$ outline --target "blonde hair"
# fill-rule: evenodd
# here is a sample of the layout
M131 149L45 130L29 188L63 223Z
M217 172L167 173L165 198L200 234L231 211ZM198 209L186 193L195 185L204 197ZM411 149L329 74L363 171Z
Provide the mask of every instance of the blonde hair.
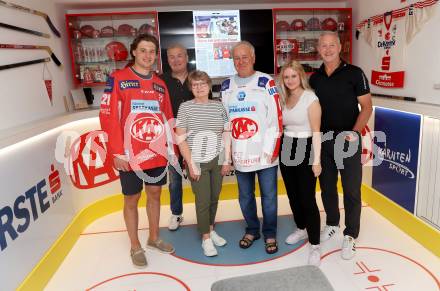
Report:
M308 82L308 79L302 64L295 60L293 60L283 66L278 76L279 88L280 86L281 104L281 105L283 109L286 103L286 100L290 94L290 89L287 88L284 83L283 77L285 70L289 68L297 72L299 76L300 80L300 85L302 89L307 90L312 90Z
M206 72L198 70L195 70L188 74L188 86L191 91L192 87L192 82L195 81L202 81L206 82L209 86L211 89L212 84L212 80Z

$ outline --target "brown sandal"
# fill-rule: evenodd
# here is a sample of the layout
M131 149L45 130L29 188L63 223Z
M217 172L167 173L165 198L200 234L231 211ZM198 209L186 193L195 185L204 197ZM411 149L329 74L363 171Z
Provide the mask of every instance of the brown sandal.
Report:
M260 238L260 235L254 235L252 239L247 236L251 235L252 234L245 234L239 242L239 244L240 248L245 249L249 248L254 242Z
M267 239L265 242L265 249L266 253L271 254L273 254L277 252L278 250L278 245L276 240L272 242L267 242Z

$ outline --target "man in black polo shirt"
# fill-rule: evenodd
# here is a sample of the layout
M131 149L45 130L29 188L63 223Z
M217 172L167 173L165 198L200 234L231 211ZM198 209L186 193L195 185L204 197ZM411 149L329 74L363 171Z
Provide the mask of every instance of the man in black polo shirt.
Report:
M345 218L345 227L341 255L343 259L350 259L354 257L356 251L355 246L355 240L358 236L360 228L361 202L361 190L362 173L361 154L362 146L360 133L365 126L372 112L372 102L367 78L360 68L346 63L340 58L341 45L338 35L333 32L324 32L320 37L318 43L318 50L323 61L323 65L310 78L310 84L318 97L322 108L321 131L324 133L321 154L322 172L319 178L322 191L321 195L327 217L325 227L321 234L321 242L328 240L335 235L339 228L340 213L339 213L337 188L338 170L340 172L344 198Z
M194 97L188 86L188 82L187 78L188 74L188 58L187 49L183 46L179 44L174 44L167 48L167 59L171 69L171 72L163 74L162 78L165 82L168 88L173 110L174 118L176 118L180 104L186 101L193 99ZM183 213L182 196L182 176L171 164L169 167L169 183L171 215L168 226L170 230L177 230L180 224L183 220L182 211ZM179 158L179 164L181 168L183 163L181 155Z

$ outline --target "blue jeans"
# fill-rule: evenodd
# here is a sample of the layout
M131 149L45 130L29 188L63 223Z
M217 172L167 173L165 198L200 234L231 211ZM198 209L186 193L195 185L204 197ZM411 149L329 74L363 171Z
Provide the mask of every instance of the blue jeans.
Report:
M181 215L183 211L182 198L183 194L182 193L182 175L171 165L170 164L168 168L169 174L169 183L170 201L170 205L171 211L173 215ZM183 169L182 164L183 166L183 160L180 156L179 158L179 162L180 168L181 171Z
M278 166L268 168L251 172L244 172L236 171L239 191L239 202L241 210L247 224L246 233L257 237L260 233L260 222L257 216L257 209L255 195L255 176L258 175L258 180L261 194L261 198L263 217L263 221L262 232L265 239L272 238L276 238L277 226L277 172Z

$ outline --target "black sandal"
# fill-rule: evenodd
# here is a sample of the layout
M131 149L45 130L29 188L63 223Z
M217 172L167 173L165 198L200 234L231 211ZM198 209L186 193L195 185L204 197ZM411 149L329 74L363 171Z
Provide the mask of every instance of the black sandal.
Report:
M272 242L267 242L267 239L265 242L265 250L267 254L273 254L277 252L278 250L278 245L276 240Z
M247 236L252 234L245 234L239 242L239 244L240 248L245 249L249 248L254 242L260 238L260 235L253 235L253 238L251 239L248 237Z

